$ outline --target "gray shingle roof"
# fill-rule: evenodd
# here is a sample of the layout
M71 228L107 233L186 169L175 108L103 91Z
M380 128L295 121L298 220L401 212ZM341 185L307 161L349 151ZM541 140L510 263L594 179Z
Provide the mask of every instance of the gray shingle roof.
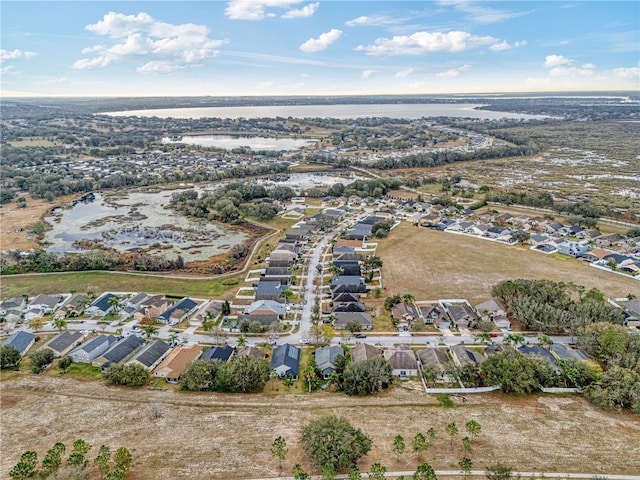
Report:
M158 339L146 345L137 353L131 358L129 362L136 361L148 368L152 368L156 363L160 361L171 348L163 341Z

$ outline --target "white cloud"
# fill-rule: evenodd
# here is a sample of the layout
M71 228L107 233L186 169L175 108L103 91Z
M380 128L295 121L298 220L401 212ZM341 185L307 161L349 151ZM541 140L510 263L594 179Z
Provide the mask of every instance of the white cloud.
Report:
M613 69L613 74L618 77L629 79L640 78L640 65L639 67L619 68Z
M345 25L350 27L359 26L385 26L397 24L400 20L388 16L382 15L374 15L372 16L361 16L345 22Z
M17 71L16 71L12 65L7 65L9 66L1 67L0 70L0 75L15 75L21 73Z
M305 17L309 17L313 16L320 4L321 3L317 2L306 5L300 9L294 9L289 11L282 15L282 19L289 19Z
M12 60L19 60L23 59L25 60L29 60L37 55L37 52L25 51L18 49L10 50L0 49L0 62L4 62Z
M459 31L453 31L446 33L421 31L408 36L395 36L391 38L379 38L375 40L374 45L363 46L363 45L358 46L355 50L364 52L369 55L421 55L431 53L452 53L497 43L499 39L489 36L478 36L467 32Z
M443 6L452 6L458 11L469 14L468 19L478 24L488 24L504 22L510 19L525 15L529 13L525 11L512 11L500 10L493 8L478 5L472 1L466 0L440 0L439 4Z
M412 68L408 68L410 69L403 70L396 73L395 76L397 78L405 78L413 74L414 73L414 69Z
M361 78L366 79L370 78L373 74L377 73L377 71L375 70L364 70L361 75Z
M137 68L138 72L146 73L157 72L165 73L174 70L181 69L217 55L217 48L225 43L225 40L216 40L208 38L209 30L205 25L188 24L170 24L159 21L144 12L133 15L127 15L109 12L97 23L85 26L85 29L96 34L114 39L114 43L110 45L96 45L82 49L82 54L94 56L76 60L71 67L77 70L82 70L105 67L120 60L136 57L151 57L148 62Z
M471 65L466 64L459 67L453 68L448 70L444 72L437 73L436 75L439 77L443 77L447 78L452 77L456 77L460 75L460 73L471 70Z
M490 46L489 49L493 51L502 51L523 46L527 44L527 42L525 41L517 41L513 43L515 44L510 44L506 41L502 41L504 42L497 43Z
M272 13L266 13L264 8L288 8L300 2L302 0L230 0L225 10L225 15L231 19L238 20L246 20L253 21L262 20L267 17L271 17L276 16Z
M592 68L582 68L570 66L562 65L557 67L552 68L549 73L553 77L585 77L592 76L594 72Z
M336 41L340 38L343 32L338 29L333 29L328 32L323 33L316 39L312 38L303 43L299 48L305 53L313 53L321 51L326 49L330 45Z
M596 65L592 63L587 63L582 66L583 69L595 69L596 67Z
M570 59L561 55L548 55L545 59L544 68L552 68L564 65L569 65L573 63L573 60Z

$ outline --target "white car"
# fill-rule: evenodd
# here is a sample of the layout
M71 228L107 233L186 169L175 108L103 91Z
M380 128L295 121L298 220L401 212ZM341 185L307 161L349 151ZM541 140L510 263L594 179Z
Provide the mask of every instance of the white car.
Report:
M309 339L305 338L301 339L300 343L303 344L310 344L310 343Z
M134 333L142 333L142 329L138 328L140 327L134 326L131 328L131 332Z

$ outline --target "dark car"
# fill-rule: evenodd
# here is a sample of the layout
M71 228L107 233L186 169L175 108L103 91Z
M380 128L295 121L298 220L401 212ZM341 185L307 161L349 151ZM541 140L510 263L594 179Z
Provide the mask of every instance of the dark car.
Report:
M367 335L363 333L358 333L360 334L355 335L355 339L356 338L360 339L367 338Z

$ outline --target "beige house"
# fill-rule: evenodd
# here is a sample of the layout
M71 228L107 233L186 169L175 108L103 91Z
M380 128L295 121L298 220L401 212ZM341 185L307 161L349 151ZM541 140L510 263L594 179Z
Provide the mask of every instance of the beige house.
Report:
M177 347L159 364L154 373L155 377L165 378L168 383L177 383L182 373L189 362L196 359L201 355L202 351L201 347L195 343L194 345L187 347Z

